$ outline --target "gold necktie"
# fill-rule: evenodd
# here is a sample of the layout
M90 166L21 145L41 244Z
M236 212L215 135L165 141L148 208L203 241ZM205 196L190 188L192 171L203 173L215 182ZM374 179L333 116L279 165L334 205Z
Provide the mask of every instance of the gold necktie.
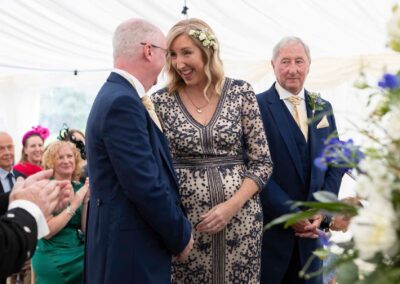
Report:
M300 97L296 96L291 96L286 99L293 105L293 114L292 112L293 117L303 134L307 142L308 135L308 131L307 118L306 114L302 111L302 109L300 105L302 99Z
M161 125L161 124L155 111L154 105L149 96L148 95L144 95L141 99L144 105L150 116L154 122L159 128L162 133L163 131Z

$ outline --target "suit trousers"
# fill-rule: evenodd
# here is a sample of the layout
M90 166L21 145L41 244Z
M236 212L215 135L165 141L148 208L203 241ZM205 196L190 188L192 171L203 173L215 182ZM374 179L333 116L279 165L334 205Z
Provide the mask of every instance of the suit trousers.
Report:
M305 282L304 278L300 278L299 275L300 270L302 269L299 251L299 246L298 242L299 242L298 238L296 238L294 247L290 262L283 279L281 283L282 284L304 284Z

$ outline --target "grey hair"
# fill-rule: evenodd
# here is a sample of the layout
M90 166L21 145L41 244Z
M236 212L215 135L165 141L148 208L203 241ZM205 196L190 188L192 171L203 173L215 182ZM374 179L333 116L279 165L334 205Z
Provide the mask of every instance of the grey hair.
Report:
M274 45L272 56L272 61L275 61L277 58L279 54L281 48L287 45L294 44L301 44L303 47L305 51L307 57L310 63L311 63L311 59L310 50L307 44L305 44L301 38L293 36L290 36L282 38L275 46Z
M120 24L116 29L114 33L112 42L113 46L113 54L114 60L119 57L124 56L135 56L141 43L146 43L157 44L157 37L161 32L159 28L148 22L144 20L138 19L130 19Z

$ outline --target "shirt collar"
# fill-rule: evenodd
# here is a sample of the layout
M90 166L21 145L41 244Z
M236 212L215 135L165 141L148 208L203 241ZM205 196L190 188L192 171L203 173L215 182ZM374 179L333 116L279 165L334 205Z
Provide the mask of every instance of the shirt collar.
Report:
M294 95L298 95L298 97L304 100L305 98L305 91L303 87L298 94L293 94L285 89L276 81L275 86L275 88L278 93L281 100L284 100Z
M5 170L2 168L0 168L0 177L1 179L5 179L7 176L9 172ZM10 172L15 176L12 170L12 168Z
M146 95L146 92L143 85L142 84L138 79L131 74L121 69L115 68L111 71L118 74L124 78L129 82L132 84L132 85L136 90L140 98L141 98Z

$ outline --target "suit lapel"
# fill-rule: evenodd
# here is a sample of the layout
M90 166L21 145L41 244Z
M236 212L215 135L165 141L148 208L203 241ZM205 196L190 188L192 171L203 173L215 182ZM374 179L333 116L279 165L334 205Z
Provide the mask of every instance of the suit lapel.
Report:
M310 154L311 168L312 170L313 160L315 159L316 155L315 151L316 147L314 147L316 142L317 137L316 136L316 129L317 121L314 120L314 117L318 117L319 116L319 112L318 111L313 114L311 109L310 106L310 97L307 91L306 91L305 95L306 99L306 104L307 116L310 121L310 123L308 126L308 139Z
M310 164L310 188L314 188L313 182L315 181L314 176L318 173L316 172L317 168L314 165L314 159L321 153L317 153L317 149L321 148L316 146L319 143L323 143L322 139L317 137L317 133L316 132L318 124L322 118L321 116L325 110L316 111L313 115L310 105L311 98L306 90L306 102L307 116L311 121L309 125L309 139L308 144L309 142ZM314 191L310 190L308 193L308 199L310 199ZM317 117L319 119L313 119Z
M286 107L282 103L277 92L273 85L273 95L267 96L268 103L273 117L276 125L283 139L297 171L304 184L304 178L303 174L302 165L293 134L290 129L288 119L283 108Z
M168 149L168 143L164 134L159 130L158 126L154 123L144 105L142 104L148 119L151 123L148 128L149 134L154 129L160 141L160 144L158 148L161 155L168 167L169 171L178 186L177 177L172 164L172 160L169 154L166 149ZM112 71L109 77L108 81L116 83L121 84L130 89L132 89L133 94L141 101L139 96L136 90L130 82L122 76Z

